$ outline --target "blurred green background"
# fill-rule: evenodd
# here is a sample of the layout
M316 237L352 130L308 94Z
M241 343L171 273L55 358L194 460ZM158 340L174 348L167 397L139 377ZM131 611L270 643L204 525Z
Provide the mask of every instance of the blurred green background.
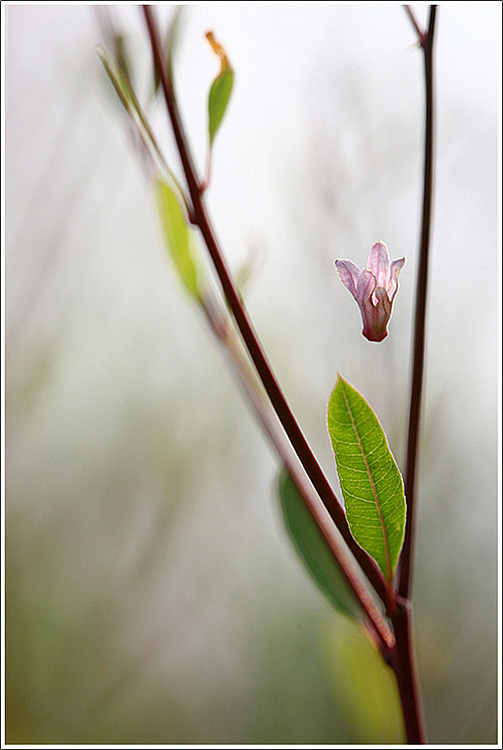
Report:
M184 296L164 255L153 198L136 159L120 109L94 50L101 39L94 6L6 6L6 635L7 739L8 743L271 744L393 743L401 740L393 682L358 629L334 611L311 584L286 536L274 490L278 464L199 314ZM230 108L216 140L208 202L220 238L234 271L254 252L261 262L246 299L252 318L296 415L336 489L337 479L325 424L326 405L338 371L366 396L382 422L398 462L403 467L420 194L423 97L422 58L401 5L295 5L213 3L189 6L176 69L181 106L200 170L206 161L206 95L218 67L203 35L210 28L225 46L237 74ZM497 729L497 344L498 339L497 170L500 3L443 3L438 16L438 157L428 321L428 345L414 596L418 662L431 744L494 743ZM333 260L346 257L363 266L376 239L387 241L392 258L407 256L388 337L381 345L363 340L358 308L337 277ZM140 93L149 91L150 59L140 12L135 6L113 6L117 21L129 38ZM174 168L179 168L162 108L152 113ZM165 3L156 10L166 25L173 8Z

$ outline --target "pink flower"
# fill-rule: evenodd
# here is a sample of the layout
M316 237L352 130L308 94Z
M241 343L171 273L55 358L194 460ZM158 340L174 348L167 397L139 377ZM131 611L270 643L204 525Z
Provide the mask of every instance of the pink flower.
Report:
M384 242L379 241L372 246L366 269L362 270L355 264L348 260L336 260L336 266L341 280L352 294L360 307L363 321L363 335L370 341L382 341L388 334L387 327L392 311L392 304L398 288L398 275L405 262L405 258L394 260L390 265L390 260L388 248Z

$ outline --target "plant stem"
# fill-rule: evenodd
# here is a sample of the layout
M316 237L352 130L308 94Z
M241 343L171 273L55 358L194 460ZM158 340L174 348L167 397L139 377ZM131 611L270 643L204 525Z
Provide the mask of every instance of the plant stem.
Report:
M396 641L391 660L391 665L396 677L404 721L407 743L417 745L426 743L426 736L421 698L419 689L412 636L412 608L410 602L405 602L399 606L398 611L391 617Z
M407 524L398 573L397 600L400 604L398 611L391 616L396 642L391 661L396 677L401 701L407 740L408 744L426 744L423 712L418 682L412 635L412 608L410 600L412 575L412 566L416 511L415 496L422 395L424 374L426 309L429 253L432 217L434 158L434 60L433 56L436 10L436 6L430 6L428 31L421 30L411 9L406 6L409 17L419 37L419 42L423 50L425 81L425 126L422 217L417 284L416 289L412 376L408 430L405 481L405 489L407 500Z
M160 77L161 84L192 204L192 221L200 230L220 281L224 294L248 352L271 403L306 473L355 558L382 601L386 602L386 585L381 572L371 558L355 541L351 534L343 509L315 457L286 400L258 339L239 294L229 273L206 210L201 183L196 172L179 113L170 70L165 70L157 26L150 6L143 6L143 11L150 38L154 63Z
M405 489L407 501L407 522L404 543L400 560L398 584L398 592L403 599L409 599L411 587L413 550L415 535L416 511L416 477L424 372L425 344L425 330L429 253L432 217L434 158L434 95L433 58L436 6L431 6L427 33L420 33L420 40L424 57L425 91L426 104L425 111L425 128L422 220L419 255L419 262L416 291L412 376L408 430L405 481Z
M422 44L424 40L425 36L425 32L421 29L418 23L414 13L409 5L404 5L405 9L418 35L419 39L419 43Z

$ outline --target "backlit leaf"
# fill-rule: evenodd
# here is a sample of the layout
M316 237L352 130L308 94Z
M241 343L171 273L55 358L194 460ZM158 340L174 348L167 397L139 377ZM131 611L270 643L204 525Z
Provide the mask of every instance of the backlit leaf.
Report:
M214 81L210 89L208 102L209 120L209 133L210 147L212 144L216 133L220 126L226 111L232 90L234 77L234 73L224 49L215 39L212 32L208 32L206 36L214 52L220 57L221 67L220 72Z
M199 276L193 252L193 234L188 224L180 199L175 191L169 184L162 180L157 180L155 186L163 233L167 248L177 270L182 283L191 296L200 299Z
M349 527L357 543L374 558L388 580L392 578L403 542L406 514L406 505L402 477L390 450L383 430L374 412L361 395L339 375L329 402L328 415L328 427L334 451Z

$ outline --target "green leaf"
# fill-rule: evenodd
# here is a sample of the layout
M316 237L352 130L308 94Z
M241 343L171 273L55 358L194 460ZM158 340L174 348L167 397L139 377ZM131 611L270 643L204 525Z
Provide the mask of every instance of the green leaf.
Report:
M296 549L305 566L321 589L335 608L349 616L356 617L361 611L359 605L334 558L329 546L295 484L288 471L284 469L280 474L278 480L278 492L284 521L290 536Z
M232 90L234 77L234 73L224 48L215 38L212 31L206 32L206 37L211 46L213 51L220 58L220 72L214 81L209 92L208 108L209 112L209 131L210 149L217 131L220 126L226 111Z
M387 442L385 434L374 412L361 395L339 375L329 402L328 413L328 427L333 446L349 527L357 543L374 558L388 580L392 578L403 542L406 514L406 505L402 477Z
M183 285L192 297L200 301L199 276L193 253L193 234L188 225L185 214L177 194L174 189L163 180L158 179L155 184L157 199L165 242Z
M323 663L326 667L330 682L343 713L346 726L351 733L352 741L355 746L359 744L375 747L382 745L389 748L406 743L400 700L396 680L391 668L384 662L382 655L361 624L340 618L335 623L327 623L326 635L321 641Z
M215 79L210 89L208 106L209 108L209 129L210 145L212 144L217 131L222 121L225 114L232 90L234 74L232 68L227 68Z

